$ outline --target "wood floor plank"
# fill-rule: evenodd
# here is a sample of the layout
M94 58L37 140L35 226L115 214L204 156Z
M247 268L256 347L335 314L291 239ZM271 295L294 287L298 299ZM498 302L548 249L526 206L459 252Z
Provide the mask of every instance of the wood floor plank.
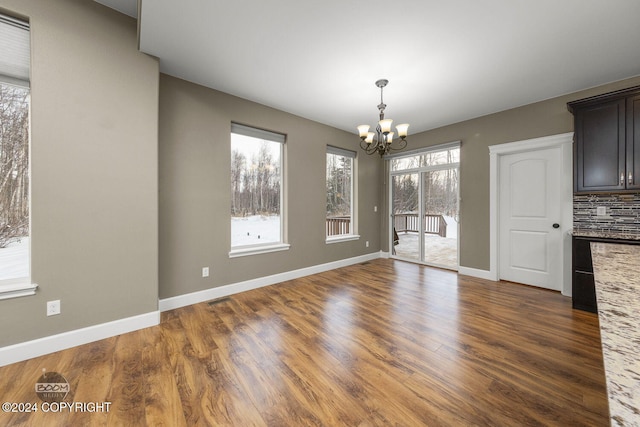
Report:
M145 404L146 400L144 378L144 372L142 362L142 348L141 334L139 331L135 333L118 335L116 342L113 357L113 369L110 381L110 388L104 400L111 402L111 409L108 415L107 425L120 426L145 425Z
M145 398L145 420L148 425L174 427L187 426L182 407L179 391L171 367L166 361L169 356L166 352L174 350L167 345L169 341L164 333L165 328L148 328L140 331L143 344L142 360L145 388L144 392Z
M0 387L5 401L34 401L33 386L43 367L65 374L72 388L69 398L78 401L111 401L111 411L106 414L0 414L0 425L17 426L45 425L228 426L499 426L526 425L555 426L609 426L607 400L597 315L573 310L570 299L551 291L505 282L493 282L409 263L381 259L301 278L164 313L160 325L35 359L0 368Z

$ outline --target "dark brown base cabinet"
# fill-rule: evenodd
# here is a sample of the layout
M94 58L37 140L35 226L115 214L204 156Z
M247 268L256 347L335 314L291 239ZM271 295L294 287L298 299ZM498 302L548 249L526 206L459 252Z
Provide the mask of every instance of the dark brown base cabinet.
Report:
M597 313L597 302L590 244L592 242L599 242L621 244L629 244L640 245L640 241L573 236L572 253L573 274L572 283L572 308Z
M597 313L597 306L590 245L590 240L586 238L577 237L573 236L573 270L572 293L572 304L573 308Z

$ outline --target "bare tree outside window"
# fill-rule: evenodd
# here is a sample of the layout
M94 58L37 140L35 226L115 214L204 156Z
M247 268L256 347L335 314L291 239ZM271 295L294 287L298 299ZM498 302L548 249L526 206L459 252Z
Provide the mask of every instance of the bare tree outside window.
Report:
M329 147L326 157L326 237L354 234L353 213L353 166L355 154L347 153L341 153L337 148Z
M20 250L20 244L25 244L29 236L29 89L0 83L0 279L8 279L28 276L28 250Z
M231 248L236 247L280 243L282 239L281 195L282 187L282 143L240 134L231 133Z

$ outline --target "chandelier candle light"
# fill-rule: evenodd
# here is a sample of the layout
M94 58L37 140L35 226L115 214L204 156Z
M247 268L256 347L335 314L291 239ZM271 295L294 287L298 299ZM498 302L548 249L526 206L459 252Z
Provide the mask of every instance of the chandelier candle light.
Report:
M393 150L402 150L408 145L406 140L409 124L400 124L396 126L397 133L399 138L393 141L394 134L391 130L392 120L384 118L384 112L386 105L383 101L383 88L388 84L388 80L381 79L375 82L376 86L380 88L381 96L381 101L378 106L380 119L376 127L376 132L369 132L370 125L361 125L357 126L361 140L360 147L368 154L379 153L381 157Z

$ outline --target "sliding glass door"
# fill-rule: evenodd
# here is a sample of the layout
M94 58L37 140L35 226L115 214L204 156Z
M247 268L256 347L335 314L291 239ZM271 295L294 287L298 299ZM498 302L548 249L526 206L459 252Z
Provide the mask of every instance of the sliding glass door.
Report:
M393 257L440 267L457 270L458 266L458 245L459 153L459 144L452 144L435 150L415 152L408 156L390 158L390 183L391 217L390 236Z

